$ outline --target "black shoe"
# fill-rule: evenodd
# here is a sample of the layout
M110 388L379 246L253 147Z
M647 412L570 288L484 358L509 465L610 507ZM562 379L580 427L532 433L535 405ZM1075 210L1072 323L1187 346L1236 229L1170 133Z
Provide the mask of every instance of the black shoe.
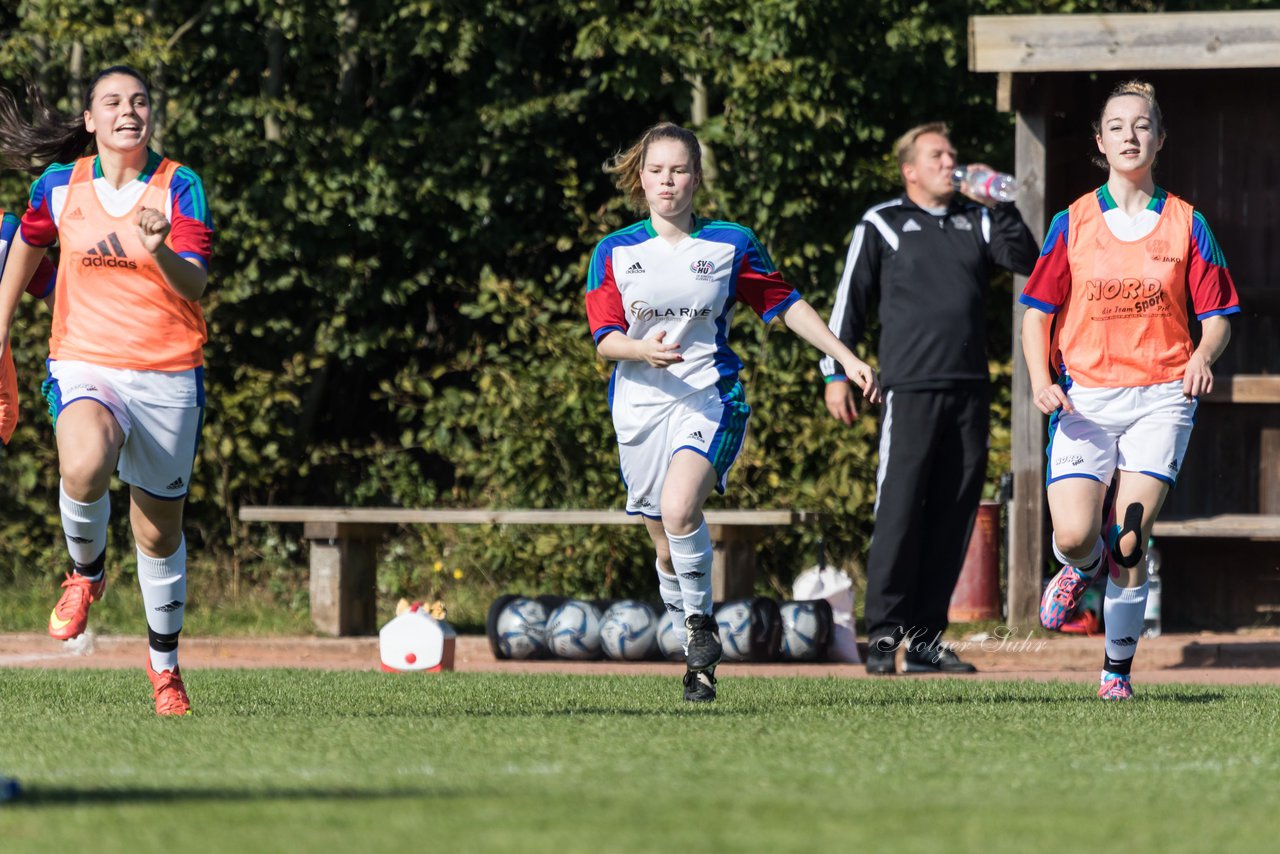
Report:
M686 663L689 671L703 671L712 669L721 661L722 647L718 631L718 624L713 616L705 614L694 614L686 618L685 623L687 631L687 650Z
M716 699L716 681L713 667L702 671L688 670L683 678L684 690L684 700L691 702L710 702Z
M879 638L869 643L865 665L868 673L874 675L888 675L896 673L895 657L897 644L890 638Z
M973 665L963 661L949 648L939 644L935 645L921 645L907 650L904 659L904 672L974 673L978 669Z

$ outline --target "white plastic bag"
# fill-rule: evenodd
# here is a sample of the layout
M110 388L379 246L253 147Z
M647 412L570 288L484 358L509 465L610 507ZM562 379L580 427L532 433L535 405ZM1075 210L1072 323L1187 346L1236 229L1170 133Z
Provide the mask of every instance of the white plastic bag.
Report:
M854 596L851 578L844 571L828 566L823 567L813 566L801 572L793 584L793 598L797 600L825 599L831 606L833 617L833 634L828 649L828 657L835 661L861 663L853 614Z

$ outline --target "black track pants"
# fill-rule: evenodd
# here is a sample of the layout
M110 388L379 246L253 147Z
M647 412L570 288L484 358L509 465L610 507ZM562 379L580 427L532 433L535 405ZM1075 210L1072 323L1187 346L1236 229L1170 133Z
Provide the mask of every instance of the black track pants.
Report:
M948 626L947 613L976 513L985 476L989 426L989 387L980 386L953 390L891 391L886 401L880 446L875 527L869 553L865 617L871 642L883 637L932 643Z

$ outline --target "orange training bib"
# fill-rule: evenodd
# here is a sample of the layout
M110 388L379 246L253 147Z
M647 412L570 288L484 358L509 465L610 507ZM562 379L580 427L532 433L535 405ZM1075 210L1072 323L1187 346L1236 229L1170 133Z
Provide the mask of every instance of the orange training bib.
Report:
M143 245L134 221L139 207L151 207L164 212L172 175L179 165L166 158L160 164L136 205L121 217L113 217L104 209L93 187L93 157L76 161L58 225L61 259L58 269L50 354L54 360L77 360L114 368L177 372L200 366L207 331L200 303L183 299L167 283L155 259Z
M1155 384L1182 378L1192 349L1188 323L1187 265L1191 245L1192 207L1177 197L1168 195L1154 232L1136 241L1119 240L1109 229L1092 192L1070 205L1067 247L1071 273L1071 293L1059 322L1056 345L1071 379L1087 387L1129 387Z

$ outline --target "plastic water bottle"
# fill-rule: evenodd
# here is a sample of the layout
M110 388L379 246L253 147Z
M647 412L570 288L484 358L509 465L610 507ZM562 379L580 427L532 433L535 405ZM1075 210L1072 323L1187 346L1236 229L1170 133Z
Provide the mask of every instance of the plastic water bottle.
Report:
M1161 556L1151 539L1148 543L1145 560L1149 586L1143 621L1143 637L1158 637L1161 633L1161 588L1162 584L1160 575L1161 563Z
M986 167L978 165L956 166L952 178L953 184L958 190L962 183L967 185L970 192L977 196L989 198L997 202L1009 202L1014 200L1018 190L1016 179L1011 175L994 171Z

